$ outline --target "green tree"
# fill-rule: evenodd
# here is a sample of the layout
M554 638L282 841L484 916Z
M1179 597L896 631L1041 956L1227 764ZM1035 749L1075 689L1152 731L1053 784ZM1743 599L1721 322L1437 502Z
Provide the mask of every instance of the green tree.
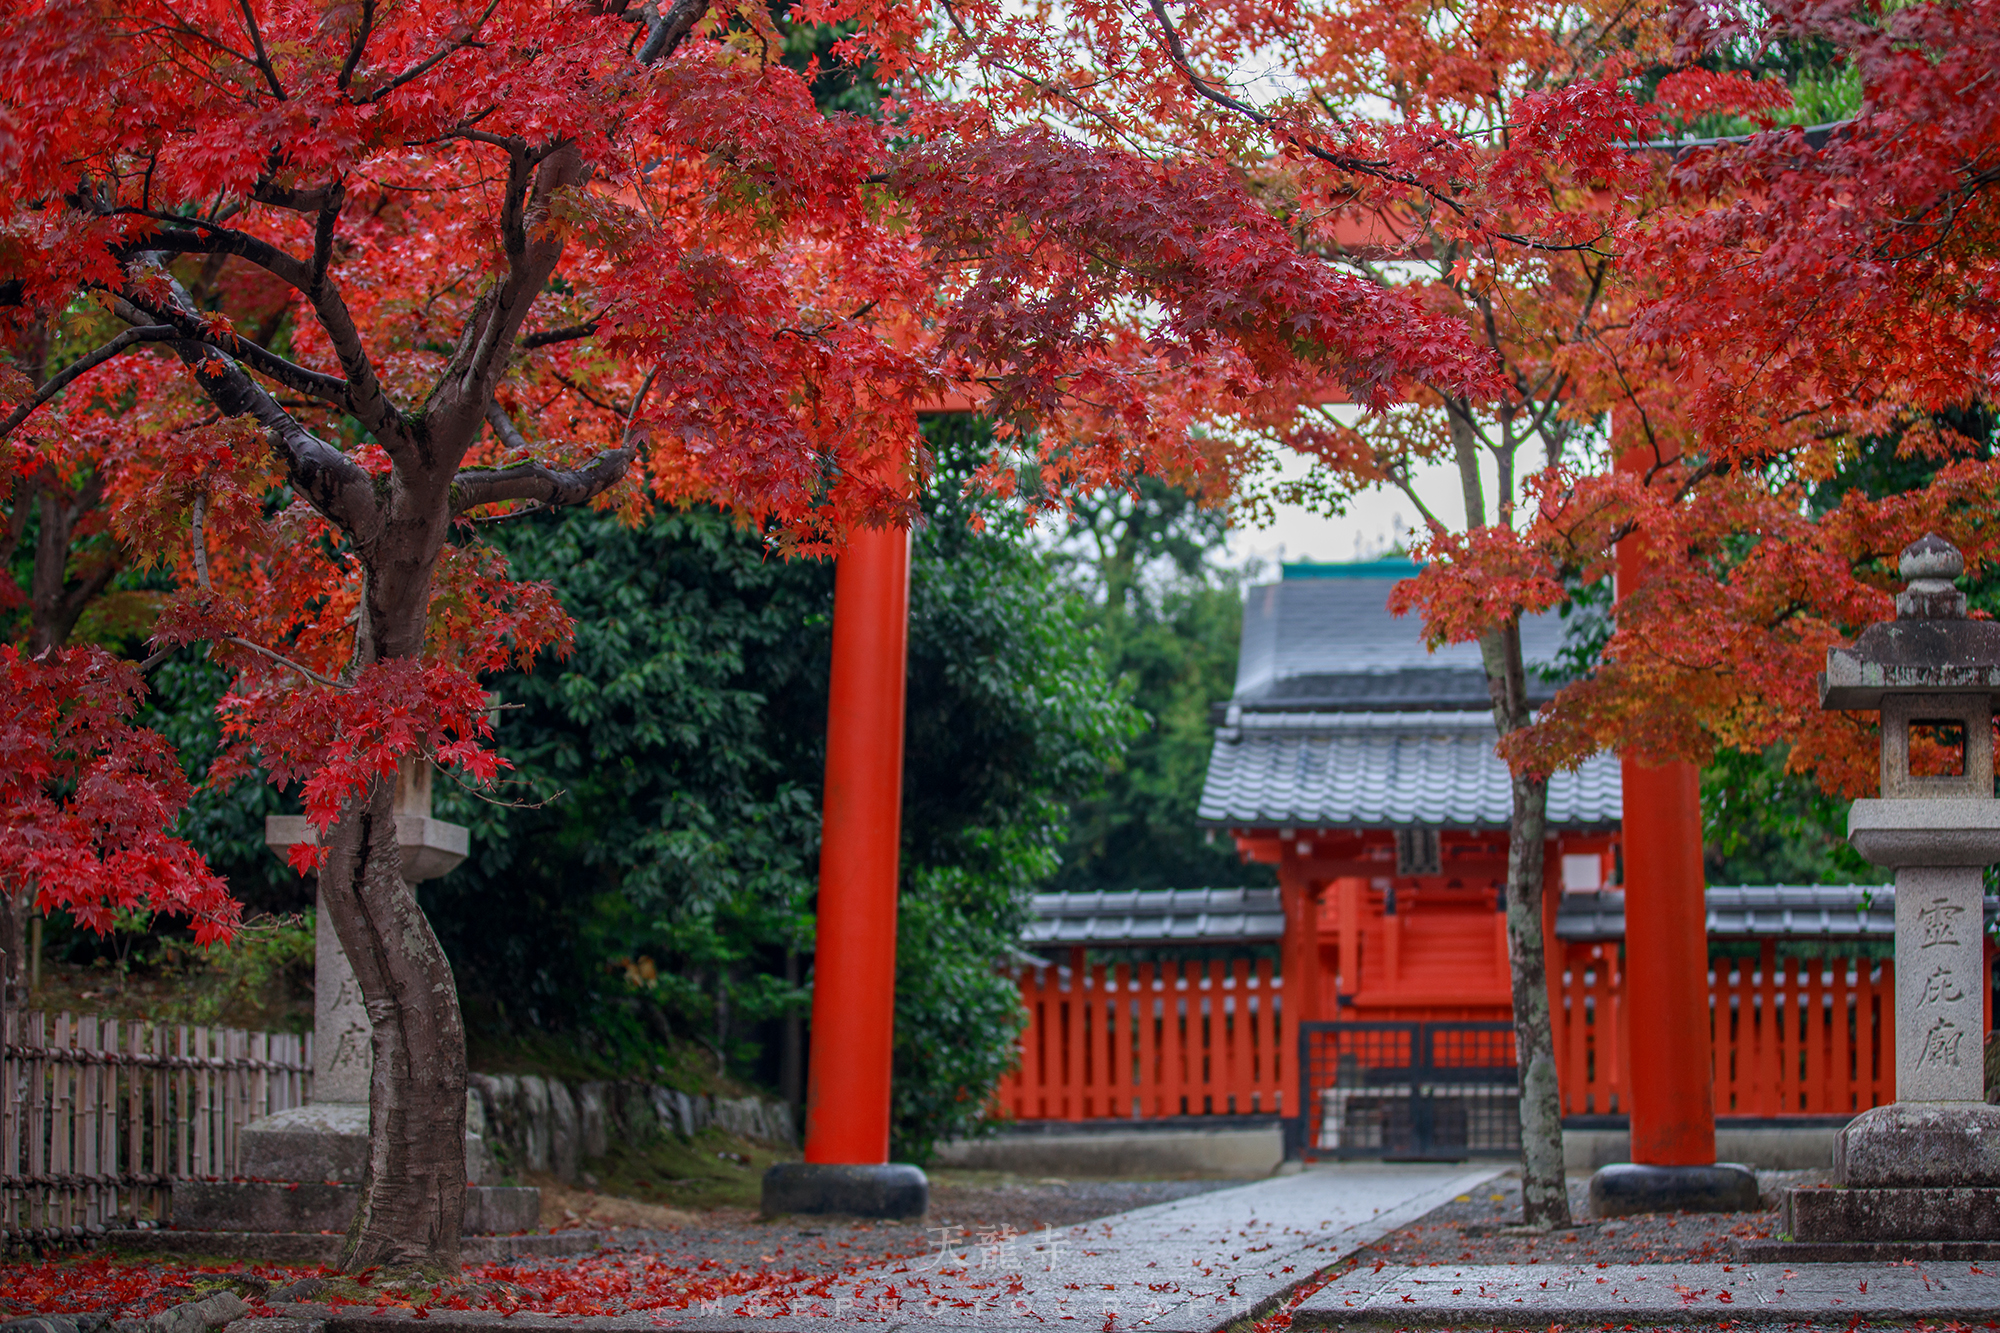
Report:
M1049 888L1070 891L1176 888L1275 884L1272 868L1243 864L1228 841L1214 839L1195 822L1213 739L1211 709L1233 693L1242 617L1240 576L1218 563L1227 535L1228 512L1156 476L1141 476L1129 490L1094 496L1078 505L1063 548L1073 583L1086 595L1108 668L1129 690L1144 723L1100 793L1074 804L1061 867Z
M423 890L425 903L452 957L476 1039L550 1029L583 1035L609 1063L654 1063L669 1045L701 1044L730 1075L776 1082L776 1024L804 1010L807 992L786 976L811 949L833 569L771 558L761 540L711 511L661 514L633 529L604 514L551 514L500 529L516 577L551 579L578 621L570 660L499 680L501 748L515 763L520 804L502 807L448 795L439 804L474 829L471 861ZM1071 805L1097 789L1138 720L1098 657L1090 611L1015 518L996 512L975 532L963 491L982 432L976 423L934 424L940 467L914 544L897 1011L895 1150L920 1161L939 1137L971 1131L1012 1060L1021 1007L1007 964L1034 890L1056 867Z
M1062 580L1058 562L1030 545L1018 519L989 512L983 532L974 532L963 490L978 437L978 423L954 422L933 428L942 466L918 541L913 574L892 1136L892 1150L900 1160L926 1161L937 1138L976 1132L999 1081L1015 1063L1015 1040L1024 1022L1016 981L1001 967L1016 953L1030 895L1057 871L1073 805L1095 793L1142 720L1098 654L1094 611Z

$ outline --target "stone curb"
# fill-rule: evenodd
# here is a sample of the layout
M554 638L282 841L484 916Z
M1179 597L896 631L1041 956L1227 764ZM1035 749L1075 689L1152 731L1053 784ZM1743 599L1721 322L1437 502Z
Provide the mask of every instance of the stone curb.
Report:
M1801 1324L1928 1320L1983 1321L2000 1318L2000 1271L1982 1273L1976 1264L1941 1262L1916 1266L1880 1263L1785 1265L1672 1264L1585 1266L1552 1265L1397 1268L1352 1273L1321 1288L1292 1311L1294 1329L1475 1327L1484 1328L1602 1325L1703 1325L1724 1322Z

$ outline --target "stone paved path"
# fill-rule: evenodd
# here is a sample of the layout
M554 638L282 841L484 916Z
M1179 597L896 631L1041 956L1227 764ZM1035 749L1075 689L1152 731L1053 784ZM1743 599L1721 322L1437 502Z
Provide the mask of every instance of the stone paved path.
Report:
M1715 1324L1733 1320L1749 1324L1938 1321L1986 1322L2000 1313L2000 1265L1957 1263L1922 1264L1699 1264L1527 1265L1359 1269L1314 1292L1293 1310L1294 1330L1363 1326L1415 1328Z
M1348 1254L1498 1175L1498 1167L1359 1163L1332 1166L1127 1212L1084 1225L1026 1235L938 1236L950 1249L752 1306L692 1310L672 1327L701 1331L755 1329L767 1333L795 1325L824 1330L828 1322L898 1324L908 1329L1027 1329L1072 1320L1097 1328L1156 1330L1160 1333L1204 1333L1268 1307L1300 1282Z

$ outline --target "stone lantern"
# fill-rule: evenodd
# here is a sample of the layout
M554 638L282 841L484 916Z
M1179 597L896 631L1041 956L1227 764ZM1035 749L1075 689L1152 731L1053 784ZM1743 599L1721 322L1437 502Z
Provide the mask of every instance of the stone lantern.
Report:
M315 924L314 1103L359 1109L346 1113L365 1143L372 1058L372 1029L352 970L322 900L317 900ZM461 863L470 851L467 828L431 817L433 769L427 762L405 759L399 769L394 808L404 879L411 884L440 877ZM315 844L318 836L305 816L269 816L266 820L266 843L282 857L297 843Z
M1800 1249L2000 1240L2000 1109L1984 1102L1983 995L1986 985L1982 936L1984 867L2000 861L2000 800L1995 799L1993 713L2000 686L2000 623L1967 619L1965 597L1952 583L1965 566L1958 550L1933 534L1903 549L1899 566L1908 588L1897 597L1897 620L1868 627L1850 648L1830 649L1820 688L1822 708L1880 711L1880 798L1853 803L1849 839L1864 859L1895 870L1895 1003L1896 1103L1861 1113L1840 1134L1833 1162L1840 1190L1792 1190L1786 1209L1788 1229Z
M343 1234L355 1213L368 1159L372 1029L351 967L321 899L316 918L314 1081L311 1102L249 1122L239 1133L239 1181L176 1181L173 1200L175 1227L189 1245L249 1246L266 1258L310 1258L328 1255L326 1236ZM406 761L400 769L394 807L405 880L412 883L441 876L463 861L469 848L466 828L431 817L431 767L424 761ZM465 1233L469 1236L532 1231L539 1220L539 1190L492 1185L498 1174L483 1137L483 1116L477 1096L468 1096ZM303 816L270 816L266 822L266 844L282 856L295 843L316 841L316 833Z

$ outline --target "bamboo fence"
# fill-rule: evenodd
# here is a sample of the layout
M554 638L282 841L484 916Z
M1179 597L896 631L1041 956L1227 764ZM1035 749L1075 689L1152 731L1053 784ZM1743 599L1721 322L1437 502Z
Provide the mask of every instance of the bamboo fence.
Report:
M109 1229L170 1222L172 1181L236 1176L239 1131L251 1120L307 1102L311 1083L310 1036L158 1024L0 1008L0 1248L78 1241Z

